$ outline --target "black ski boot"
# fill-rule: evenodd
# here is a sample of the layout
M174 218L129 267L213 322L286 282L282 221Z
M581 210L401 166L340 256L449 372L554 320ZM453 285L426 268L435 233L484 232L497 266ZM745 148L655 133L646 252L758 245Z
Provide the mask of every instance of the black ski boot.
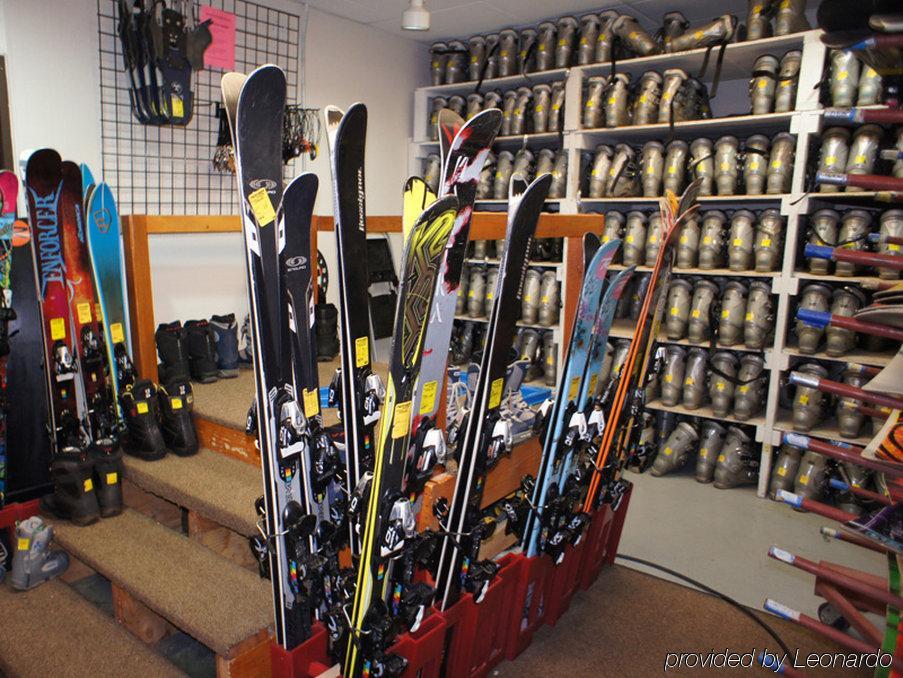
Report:
M123 412L128 430L124 442L124 450L131 455L150 461L163 458L166 454L166 446L160 429L157 399L157 388L150 380L141 379L126 389L121 396Z
M217 359L215 345L215 335L208 321L203 320L190 320L185 323L185 330L188 336L189 360L191 379L200 383L211 383L217 381L218 377ZM170 383L177 380L171 376L166 379L161 379L161 383Z
M60 519L69 520L75 524L82 526L91 524L97 521L100 515L98 500L94 485L94 462L87 452L72 448L68 448L53 457L50 469L51 478L54 488L53 493L44 497L41 502L44 508Z
M110 449L95 445L90 448L89 455L93 463L94 484L101 517L108 518L118 515L122 512L123 506L122 481L124 469L122 458L122 450L118 445Z
M161 386L158 393L160 412L162 416L161 431L167 448L179 456L191 456L198 451L199 445L192 417L193 403L193 395L191 386L189 382L171 382L165 386Z
M316 338L317 344L317 360L327 362L335 358L339 351L338 328L338 312L334 304L323 303L315 305Z
M155 333L155 340L158 354L161 362L158 366L159 377L162 382L177 380L186 381L190 378L189 365L189 347L187 331L178 320L168 324L160 323Z
M219 378L236 378L239 373L239 359L237 325L234 314L220 316L215 315L211 317L210 324L215 340L218 374Z

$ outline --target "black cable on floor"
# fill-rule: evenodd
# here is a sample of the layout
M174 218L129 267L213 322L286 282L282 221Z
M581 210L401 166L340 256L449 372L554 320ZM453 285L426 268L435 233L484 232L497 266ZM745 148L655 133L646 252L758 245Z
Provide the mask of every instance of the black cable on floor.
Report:
M666 567L650 561L617 552L615 558L636 563L665 573L682 580L697 588L718 598L738 609L766 631L778 644L786 655L793 654L776 631L768 624L743 605L729 596L683 574Z

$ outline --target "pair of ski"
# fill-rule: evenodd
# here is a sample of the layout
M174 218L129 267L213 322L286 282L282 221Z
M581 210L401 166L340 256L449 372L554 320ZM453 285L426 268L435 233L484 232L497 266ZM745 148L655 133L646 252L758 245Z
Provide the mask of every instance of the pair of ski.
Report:
M0 509L4 506L6 493L7 427L7 357L10 351L9 334L9 323L16 319L16 314L12 306L12 281L11 277L12 249L14 245L14 229L19 183L13 171L0 171Z
M92 444L108 454L118 446L122 420L118 400L117 346L127 353L128 336L123 285L119 221L111 191L105 183L95 187L88 167L65 161L53 149L41 149L30 154L24 162L25 183L31 224L33 252L41 305L53 448L58 453L68 451L83 452Z
M282 131L287 92L284 72L268 64L247 76L231 72L222 78L222 90L235 148L237 180L241 201L256 379L256 433L262 460L264 495L258 506L260 536L251 541L264 575L268 574L273 585L276 639L284 648L291 649L310 637L312 619L337 602L332 598L339 575L337 553L342 541L341 512L334 504L337 453L323 427L320 407L313 306L313 272L311 262L312 213L318 187L317 175L304 172L283 189Z

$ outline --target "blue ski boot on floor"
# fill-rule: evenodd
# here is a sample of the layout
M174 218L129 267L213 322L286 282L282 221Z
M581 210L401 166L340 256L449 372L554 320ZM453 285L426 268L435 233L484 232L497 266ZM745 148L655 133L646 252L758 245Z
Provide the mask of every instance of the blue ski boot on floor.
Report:
M23 591L33 588L65 572L69 564L69 555L63 551L49 549L53 536L53 528L36 515L16 524L15 541L10 582L13 589Z
M234 313L220 316L214 314L210 320L210 326L214 334L218 374L219 378L236 378L239 373L239 356L237 326Z

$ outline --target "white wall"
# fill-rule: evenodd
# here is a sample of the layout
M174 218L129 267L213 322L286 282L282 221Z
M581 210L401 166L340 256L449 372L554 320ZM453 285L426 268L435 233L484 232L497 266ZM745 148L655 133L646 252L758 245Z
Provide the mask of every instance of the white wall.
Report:
M7 55L14 149L17 154L26 149L49 146L58 149L64 157L101 167L100 120L96 0L0 0L0 52ZM302 47L305 105L316 107L334 104L344 108L358 100L368 104L369 124L366 172L368 214L401 214L400 190L406 177L407 148L412 122L412 92L426 74L426 46L313 9L309 13L307 44ZM233 311L242 316L247 310L242 245L238 235L202 235L194 236L152 236L150 241L156 322L201 317ZM332 195L325 134L318 159L307 166L320 176L321 186L315 213L332 214ZM331 271L335 272L334 239L329 233L319 242ZM303 4L287 0L263 0L272 7L304 14ZM334 302L337 286L332 284L329 296Z

